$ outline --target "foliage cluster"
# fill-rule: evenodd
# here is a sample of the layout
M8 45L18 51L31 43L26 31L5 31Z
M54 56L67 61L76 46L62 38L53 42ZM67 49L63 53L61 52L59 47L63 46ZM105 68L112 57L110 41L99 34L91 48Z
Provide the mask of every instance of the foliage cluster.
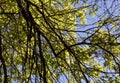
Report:
M0 61L1 59L0 66L0 82L8 83L12 83L16 81L18 83L65 83L63 82L70 83L84 83L82 82L91 83L120 83L120 45L120 32L119 25L120 27L119 6L119 1L111 0L110 1L106 0L47 0L2 0L0 3ZM110 2L112 4L106 4Z

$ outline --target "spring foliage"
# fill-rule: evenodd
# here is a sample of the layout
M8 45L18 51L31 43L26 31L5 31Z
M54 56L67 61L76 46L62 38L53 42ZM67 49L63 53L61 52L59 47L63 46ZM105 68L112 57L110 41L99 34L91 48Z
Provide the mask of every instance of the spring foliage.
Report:
M91 83L98 82L96 83L107 82L119 82L120 66L119 56L120 52L118 28L120 19L119 16L111 16L109 17L105 16L99 21L94 23L92 27L96 26L93 30L87 21L89 21L88 17L93 18L97 16L97 12L99 12L99 6L93 4L86 0L5 0L0 2L0 32L1 41L0 46L1 44L2 51L0 59L1 60L0 69L0 81L6 83L11 83L16 80L19 83L33 83L31 82L39 83L37 82L44 83L65 83L63 82L70 83L79 83L84 81L87 83ZM87 26L81 31L78 30L83 26ZM7 70L3 69L6 67ZM86 28L89 30L84 30ZM82 37L78 35L82 35Z

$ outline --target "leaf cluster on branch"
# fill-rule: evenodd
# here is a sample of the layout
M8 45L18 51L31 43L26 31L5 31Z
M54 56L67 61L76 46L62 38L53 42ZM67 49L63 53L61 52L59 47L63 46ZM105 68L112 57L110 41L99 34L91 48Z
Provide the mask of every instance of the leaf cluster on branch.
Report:
M5 0L0 2L0 62L0 82L7 83L12 83L15 81L18 83L84 83L82 82L89 83L110 83L114 82L119 83L120 81L120 33L120 28L119 1L115 0L83 0Z

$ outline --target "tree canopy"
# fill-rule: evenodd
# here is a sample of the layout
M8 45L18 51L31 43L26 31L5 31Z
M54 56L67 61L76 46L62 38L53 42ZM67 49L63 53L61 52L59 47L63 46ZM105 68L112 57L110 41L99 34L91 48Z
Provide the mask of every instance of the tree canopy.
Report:
M13 82L20 83L120 83L120 13L120 4L119 0L1 0L0 3L0 62L0 83L15 83Z

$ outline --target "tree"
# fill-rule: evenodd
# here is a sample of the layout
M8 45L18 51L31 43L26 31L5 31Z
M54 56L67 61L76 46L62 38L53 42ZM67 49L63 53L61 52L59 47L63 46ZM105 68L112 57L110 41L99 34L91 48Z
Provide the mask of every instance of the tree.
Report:
M0 1L0 58L1 62L0 67L0 81L6 83L11 83L15 81L19 83L65 83L63 82L72 83L84 83L82 82L91 83L114 82L119 83L120 77L119 79L120 73L120 60L119 53L120 55L119 30L120 21L119 12L119 1L115 0L108 1L102 0L101 1L95 0L9 0ZM110 4L106 4L109 2Z

